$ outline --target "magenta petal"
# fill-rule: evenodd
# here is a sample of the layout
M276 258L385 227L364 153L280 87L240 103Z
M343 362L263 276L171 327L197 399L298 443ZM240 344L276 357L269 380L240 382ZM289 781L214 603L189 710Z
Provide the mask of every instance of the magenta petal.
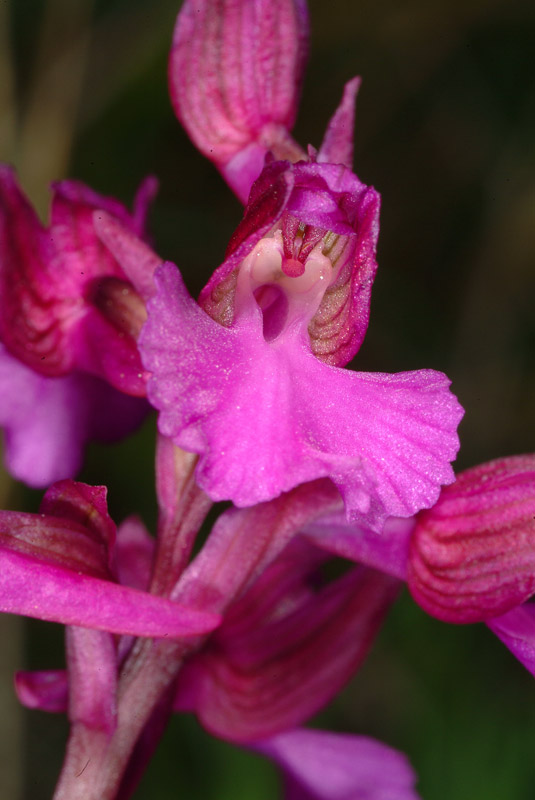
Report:
M526 668L535 677L535 605L528 602L500 616L488 621L487 625Z
M62 244L66 246L67 252L73 254L77 252L85 258L88 271L100 261L93 262L91 255L99 252L99 245L92 219L94 210L99 210L111 215L139 236L143 236L146 228L146 217L158 187L157 179L149 175L140 185L134 201L134 212L130 213L125 206L114 198L101 195L79 181L71 180L58 181L52 185L53 193L51 212L51 224L54 228L54 232L60 233ZM112 274L101 269L98 274Z
M79 325L72 341L76 351L77 365L79 369L103 378L108 383L120 392L139 397L144 397L146 376L142 367L135 337L119 329L101 313L99 308L89 307Z
M148 588L155 545L155 540L149 533L141 520L136 516L129 516L117 529L117 568L118 578L121 584L137 589L144 590Z
M318 546L332 553L351 560L380 570L385 573L406 581L410 537L415 524L414 518L403 518L391 517L387 519L380 534L355 523L348 523L343 512L336 512L322 516L304 528L301 533Z
M432 508L418 515L411 540L408 567L408 585L413 598L430 614L447 622L466 623L485 621L505 613L531 597L535 592L535 455L524 455L499 459L473 467L459 474L455 482L442 490L439 500Z
M132 222L132 230L140 236L144 236L147 228L147 220L151 206L157 194L159 187L159 182L155 175L148 175L140 184L134 198L133 209L131 216Z
M227 249L225 261L215 270L207 284L200 293L199 304L211 316L223 325L230 325L234 317L234 295L236 287L236 271L242 261L251 251L260 237L267 233L284 212L295 184L295 174L286 162L274 162L266 166L252 188L248 204L241 222L231 238Z
M85 444L93 438L106 441L114 441L135 429L146 416L148 405L143 399L125 396L95 377L76 372L64 377L46 377L35 372L12 356L0 345L0 425L5 431L6 461L7 467L13 476L33 487L44 487L60 479L74 477L80 468Z
M315 730L296 730L281 734L263 742L257 742L254 749L273 759L283 770L288 779L286 800L419 800L414 788L416 777L406 757L397 751L373 739L366 737L331 733Z
M51 712L62 713L66 712L68 707L68 678L66 670L45 670L41 671L20 671L15 674L15 691L20 702L28 708Z
M204 727L221 737L240 742L245 742L265 737L300 724L326 705L357 671L368 651L399 586L398 582L374 571L357 568L315 592L310 586L322 557L314 547L316 563L308 561L304 576L296 567L289 576L284 556L230 609L220 630L200 654L186 666L179 685L178 706L195 710ZM292 569L299 562L289 562Z
M284 147L295 118L308 38L308 18L306 4L300 0L186 0L177 19L169 65L169 79L171 99L175 112L198 149L219 167L223 167L235 156L241 157L240 170L232 170L232 187L244 202L247 198L252 181L257 177L249 164L261 167L263 161L258 154L280 144Z
M134 215L130 214L122 204L112 198L103 197L77 181L63 181L55 184L51 215L50 237L58 254L49 265L48 270L56 297L69 299L73 307L64 325L70 332L69 347L77 367L91 373L102 376L120 390L130 394L143 395L144 389L136 343L137 330L133 330L127 305L113 316L116 297L108 298L109 283L123 283L125 291L135 292L125 281L125 276L113 253L102 243L94 224L94 212L108 213L134 234L143 235L148 204L154 192L154 180L149 177L138 193ZM144 306L137 294L130 300L135 323L139 314L139 306L144 317Z
M68 349L63 319L70 313L71 305L68 296L57 296L55 284L50 274L50 265L54 263L56 254L55 242L39 221L35 212L18 186L14 171L9 167L0 165L0 337L12 353L39 373L53 376L65 374L72 366L73 356Z
M6 463L9 471L16 478L34 487L43 487L59 479L75 476L81 465L83 446L88 438L87 411L86 401L81 394L75 376L49 378L38 374L12 356L0 345L0 424L5 430Z
M112 215L104 211L94 211L93 216L93 223L98 236L119 263L125 275L135 288L141 297L145 300L149 299L155 292L153 275L156 268L162 263L162 259L157 256L145 242Z
M1 564L0 581L0 610L9 613L20 614L40 619L123 634L139 636L175 638L209 632L219 625L220 618L216 615L185 607L162 598L106 581L80 574L74 571L14 552L3 550L0 555Z
M87 536L109 553L113 551L116 539L116 527L108 512L107 501L107 488L103 486L93 486L83 483L70 480L64 480L56 483L47 490L40 506L40 514L32 516L46 524L46 520L43 515L55 516L85 529Z
M336 164L343 164L351 170L353 162L354 122L356 97L362 80L357 77L346 83L341 103L330 121L322 144L317 157L318 162L328 162Z
M146 368L154 373L148 383L148 399L160 411L159 428L183 448L200 454L196 479L213 500L230 500L242 507L273 498L299 484L327 476L340 488L349 518L361 519L370 527L380 528L387 516L409 516L437 500L441 484L454 480L451 464L459 445L456 428L463 413L444 374L429 370L394 375L357 373L332 367L315 358L295 325L288 334L267 342L263 339L261 311L255 308L226 329L206 315L189 296L175 267L164 264L156 274L160 292L150 303L149 317L139 342Z
M123 277L119 267L113 256L102 244L96 233L93 223L93 213L96 209L105 210L121 219L126 223L130 216L123 205L114 199L101 196L83 184L76 181L66 180L53 184L50 235L61 258L51 265L56 291L77 300L83 294L85 286L93 279L104 275L108 276Z

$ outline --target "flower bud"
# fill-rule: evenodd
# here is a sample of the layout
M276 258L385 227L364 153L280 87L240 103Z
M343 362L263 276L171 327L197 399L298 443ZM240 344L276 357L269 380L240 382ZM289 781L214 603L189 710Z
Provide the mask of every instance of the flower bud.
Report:
M246 201L252 184L262 170L266 153L271 149L278 159L287 158L294 161L305 155L289 134L295 119L307 48L308 20L306 4L300 0L186 0L177 19L169 65L170 94L174 110L196 147L215 164L241 200Z
M535 454L502 459L484 464L461 473L453 484L444 488L436 505L419 514L413 534L409 556L408 583L412 596L428 613L446 622L463 623L483 621L500 615L523 602L535 593Z

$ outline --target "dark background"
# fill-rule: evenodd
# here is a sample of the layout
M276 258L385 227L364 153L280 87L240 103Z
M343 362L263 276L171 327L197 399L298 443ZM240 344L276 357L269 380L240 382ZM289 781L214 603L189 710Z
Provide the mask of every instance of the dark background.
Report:
M535 450L534 402L535 390L535 154L535 9L532 3L501 0L361 0L309 0L312 28L311 54L295 136L301 143L318 145L346 80L359 73L363 78L357 113L355 168L360 178L378 188L383 198L379 261L369 332L353 366L360 370L393 371L431 367L447 372L466 411L458 469L498 456ZM13 0L0 4L0 157L16 164L24 187L45 218L49 180L73 176L129 204L142 175L155 172L162 184L150 221L157 252L178 264L192 293L197 293L221 259L242 210L211 165L196 152L172 114L167 95L166 61L178 3L168 0ZM535 794L535 689L531 677L483 626L449 627L428 618L404 595L390 616L368 661L349 687L316 722L324 727L373 735L407 752L421 779L419 787L424 800L532 800ZM211 739L189 718L175 719L136 797L140 799L267 800L276 796L275 776L263 761ZM47 800L51 795L67 728L64 720L35 712L20 712L4 689L0 764L6 800ZM155 521L152 466L154 420L135 437L114 449L91 446L82 479L108 485L115 520L139 510L149 525ZM23 637L15 620L5 620L3 667L58 667L63 633L59 627L31 621ZM4 477L4 504L21 509L35 508L40 495L14 486Z

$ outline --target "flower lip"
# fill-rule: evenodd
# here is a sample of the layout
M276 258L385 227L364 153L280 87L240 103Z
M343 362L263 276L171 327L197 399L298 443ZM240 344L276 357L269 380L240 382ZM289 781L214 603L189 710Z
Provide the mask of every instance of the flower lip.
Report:
M298 316L300 296L291 296L295 325L284 319L284 334L266 343L261 312L246 273L240 276L246 285L236 288L243 306L232 325L224 327L203 311L188 294L175 266L168 263L156 270L157 293L148 304L148 318L139 340L144 366L152 374L147 385L149 401L160 411L159 430L181 448L200 455L195 480L214 501L231 499L237 506L249 506L275 497L301 483L325 477L332 479L344 498L348 516L380 530L386 516L409 516L436 501L440 485L454 480L450 463L460 446L456 432L462 413L445 375L429 370L394 375L358 373L335 368L315 358L306 340L307 328Z

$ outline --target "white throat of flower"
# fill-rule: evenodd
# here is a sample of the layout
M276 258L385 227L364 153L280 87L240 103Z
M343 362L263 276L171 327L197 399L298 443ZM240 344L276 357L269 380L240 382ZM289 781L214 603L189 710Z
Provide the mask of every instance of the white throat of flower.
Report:
M322 252L322 241L314 248L303 263L295 259L287 259L284 254L282 232L278 230L267 237L261 239L240 265L236 293L236 318L243 314L249 313L253 302L262 311L264 322L264 335L267 341L272 341L298 322L300 328L306 327L318 309L324 294L333 279L333 270L331 262Z

